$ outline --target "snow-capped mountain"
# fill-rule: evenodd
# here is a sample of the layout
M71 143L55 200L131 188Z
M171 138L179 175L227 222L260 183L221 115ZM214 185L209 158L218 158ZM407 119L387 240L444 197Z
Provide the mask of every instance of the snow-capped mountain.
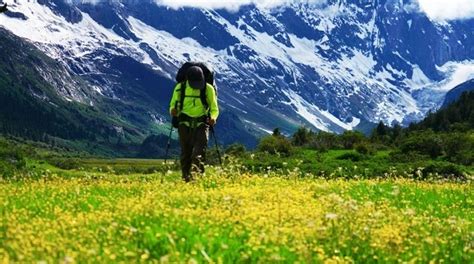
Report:
M328 0L323 4L296 3L271 9L246 6L237 11L186 8L174 9L157 4L155 0L111 0L107 1L55 0L8 0L11 12L0 17L0 25L33 43L49 56L65 65L70 72L85 79L95 96L110 98L125 103L147 102L147 113L150 125L161 124L167 119L167 106L177 68L185 61L205 61L215 69L221 105L229 115L252 133L267 132L278 126L288 133L301 124L322 130L340 132L347 129L361 128L380 121L405 124L422 118L426 112L441 105L445 95L450 89L474 76L474 20L443 22L433 21L415 8L413 0ZM58 91L65 99L93 104L95 98L85 98L89 93L74 91L74 87L58 87Z

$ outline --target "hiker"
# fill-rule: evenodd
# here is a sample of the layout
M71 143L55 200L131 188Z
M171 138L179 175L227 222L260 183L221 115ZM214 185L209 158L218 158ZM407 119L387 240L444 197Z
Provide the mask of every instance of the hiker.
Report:
M173 126L178 128L179 139L181 147L181 162L182 176L184 181L188 182L192 180L191 172L204 172L205 152L208 144L209 128L216 124L216 120L219 114L216 90L212 84L213 80L212 73L202 64L186 63L181 69L176 79L178 83L174 89L170 105L170 113L173 118ZM212 78L206 78L210 73Z

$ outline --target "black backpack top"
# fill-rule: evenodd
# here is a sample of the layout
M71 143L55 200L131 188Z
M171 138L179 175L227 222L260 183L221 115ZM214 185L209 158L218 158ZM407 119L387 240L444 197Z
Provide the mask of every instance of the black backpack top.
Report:
M204 74L206 82L214 86L214 75L211 69L205 64L201 62L186 62L178 71L177 75L176 76L176 81L177 83L181 83L186 81L186 74L189 68L195 66L197 66L201 68Z
M204 74L205 79L206 83L210 84L214 86L214 75L212 71L203 63L199 62L186 62L178 71L176 78L176 83L181 83L181 87L177 90L181 92L179 106L178 110L182 110L183 105L185 96L185 88L186 76L187 72L190 67L197 66L201 68ZM206 96L206 89L203 90L201 90L200 97L202 103L207 110L209 107Z

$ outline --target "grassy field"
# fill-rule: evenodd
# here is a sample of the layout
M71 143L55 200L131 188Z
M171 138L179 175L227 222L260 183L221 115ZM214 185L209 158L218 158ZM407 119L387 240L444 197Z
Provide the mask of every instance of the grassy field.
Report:
M241 171L241 167L232 165L223 170L210 168L206 174L190 184L184 184L174 170L163 173L119 175L113 172L99 172L87 169L64 171L50 167L34 176L35 180L6 181L0 182L0 262L43 263L85 263L130 262L231 263L235 262L254 263L278 262L282 263L355 262L425 262L472 263L474 259L474 190L471 182L458 183L390 178L382 180L327 180L308 176L302 179L296 168L283 174L270 171L258 174ZM89 160L92 168L104 162Z

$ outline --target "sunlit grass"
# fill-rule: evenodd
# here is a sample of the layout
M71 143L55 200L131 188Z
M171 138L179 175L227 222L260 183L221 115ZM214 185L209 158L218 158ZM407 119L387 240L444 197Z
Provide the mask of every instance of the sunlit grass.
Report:
M471 183L423 182L404 179L382 180L325 180L308 177L303 179L296 173L256 175L239 171L238 167L225 170L214 169L190 184L183 183L175 171L164 174L119 176L108 173L70 172L66 177L60 172L48 172L35 181L8 181L0 184L0 262L31 262L44 261L48 263L67 262L136 262L141 261L164 262L261 262L294 262L311 263L332 260L342 262L393 262L400 261L469 263L473 261L474 231L474 195Z

